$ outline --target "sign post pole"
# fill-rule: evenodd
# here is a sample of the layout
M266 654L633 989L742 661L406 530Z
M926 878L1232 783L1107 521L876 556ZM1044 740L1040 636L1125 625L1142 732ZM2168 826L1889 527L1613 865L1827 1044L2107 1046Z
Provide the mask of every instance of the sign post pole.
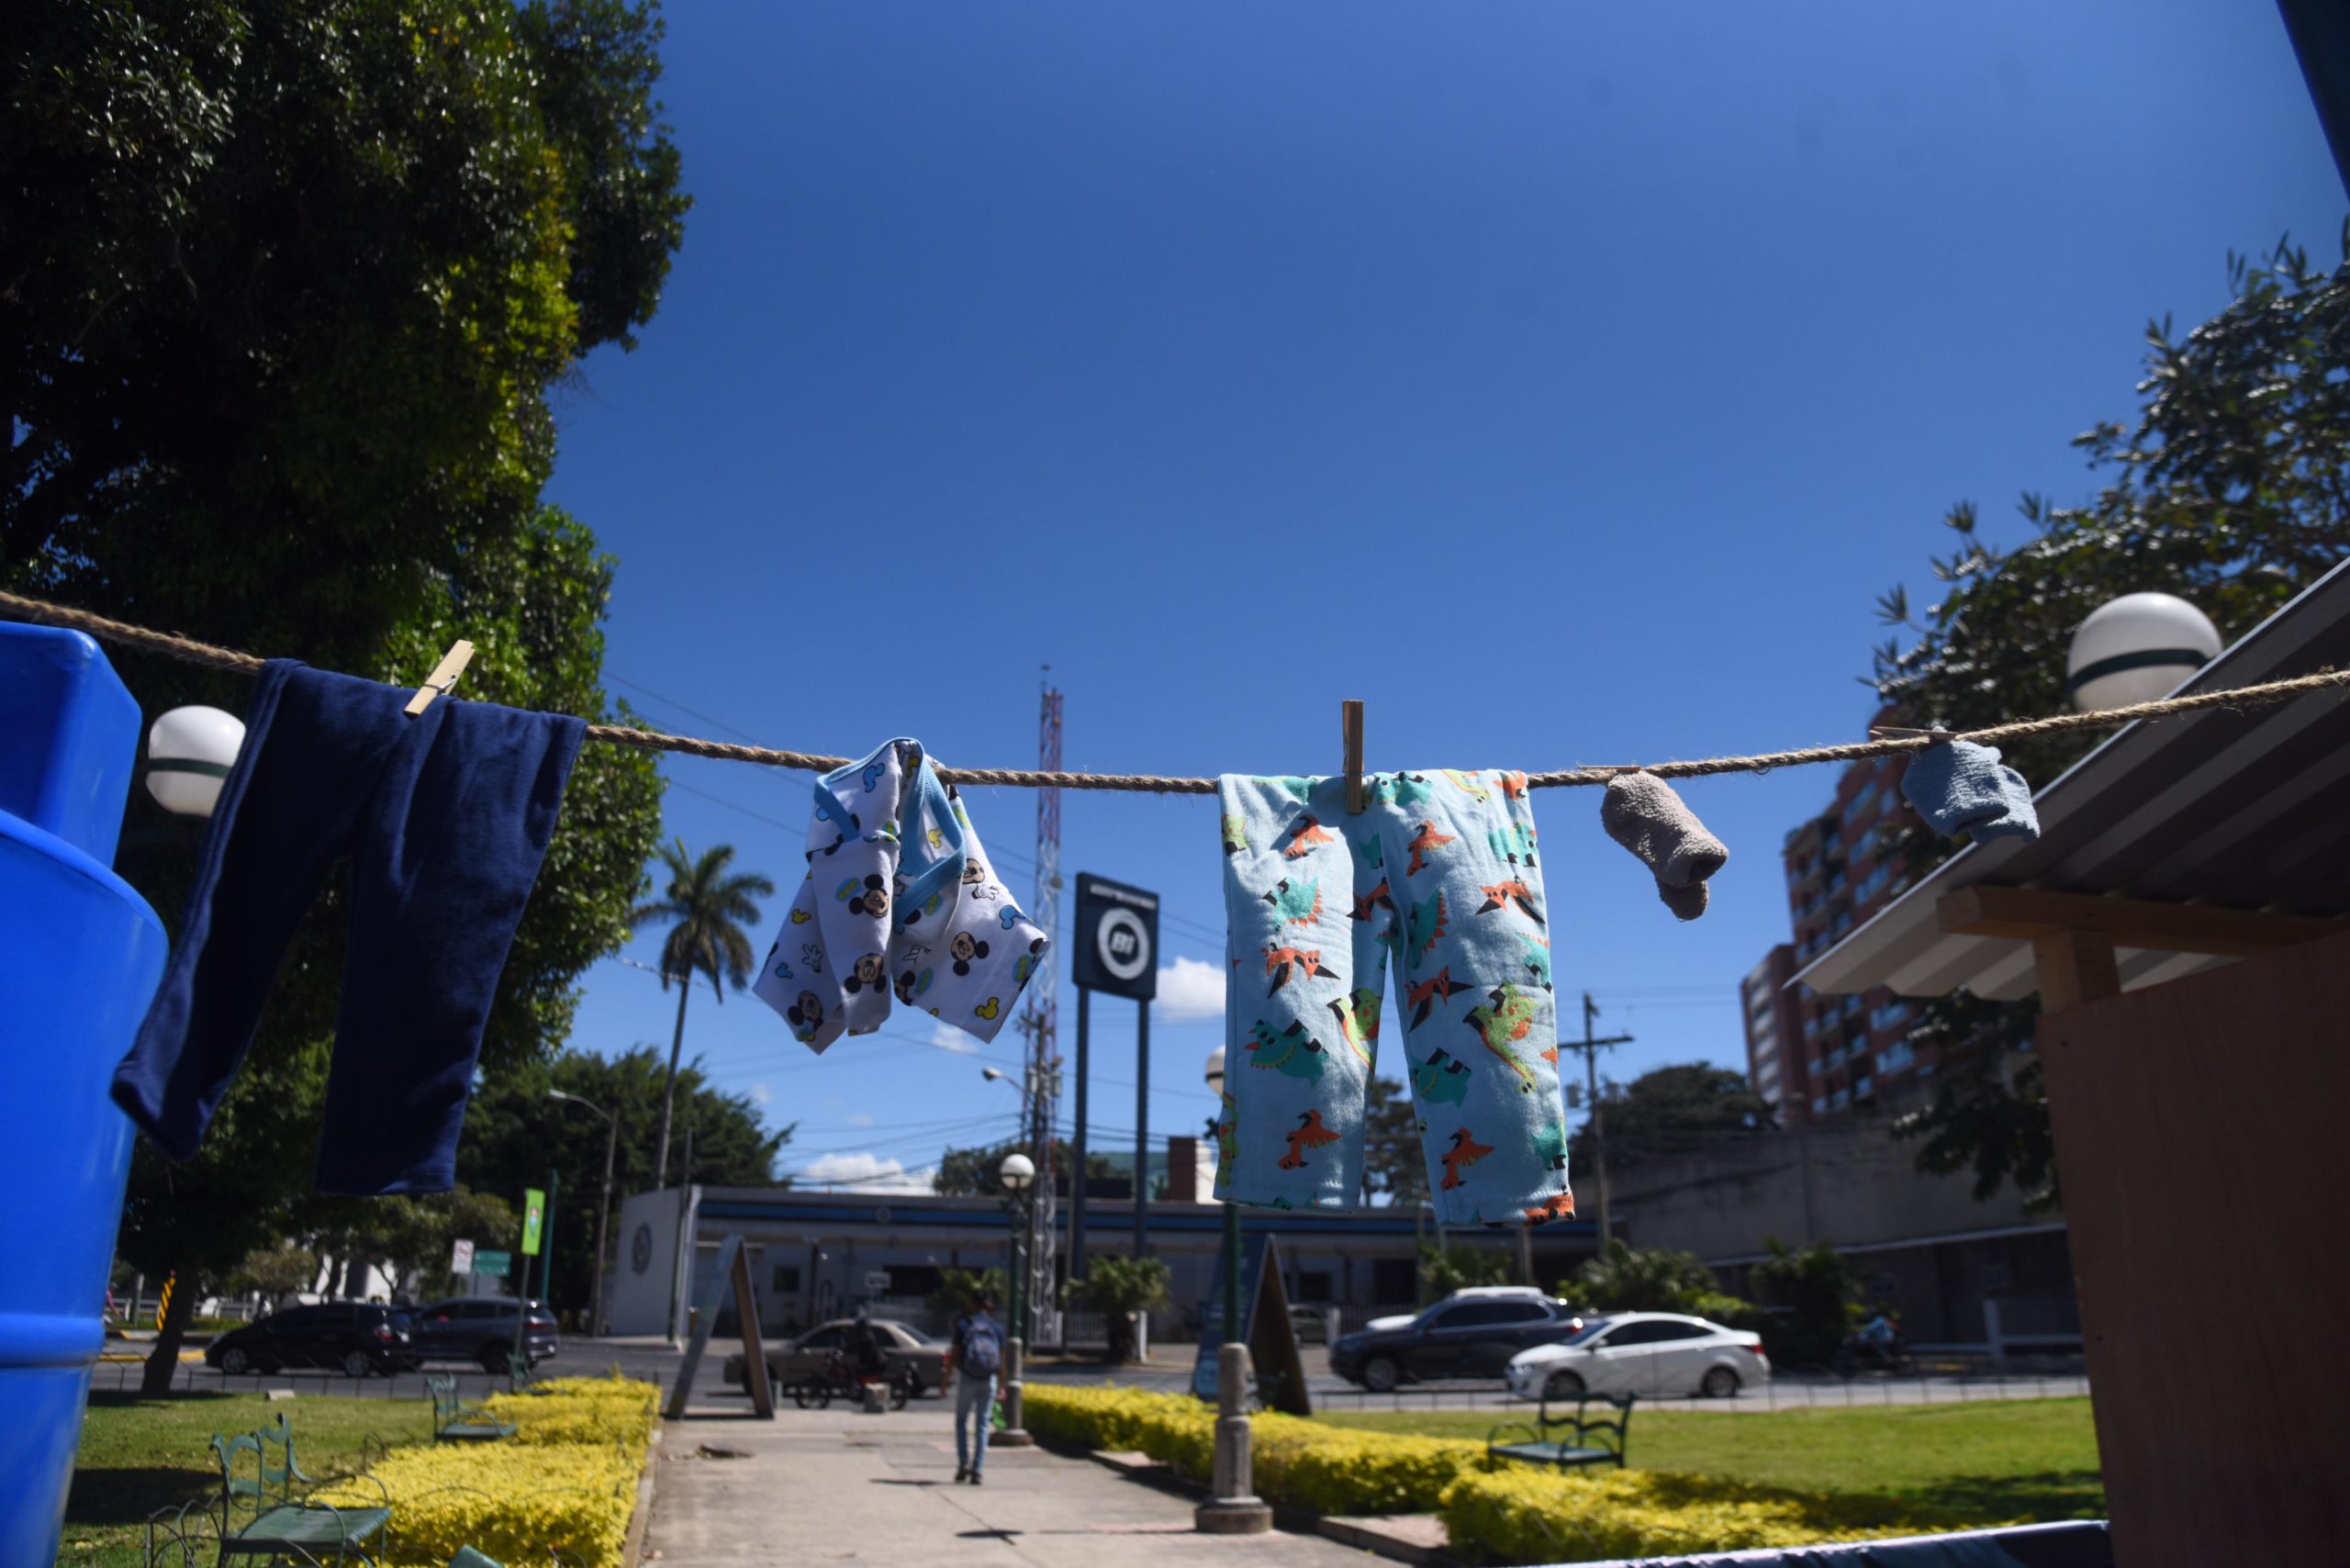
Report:
M1137 1080L1135 1200L1132 1257L1138 1261L1147 1255L1147 1204L1149 1196L1148 1169L1150 1147L1148 1114L1149 1093L1149 1036L1150 999L1147 995L1139 1000L1136 1028Z
M1078 989L1078 1071L1072 1149L1072 1197L1069 1276L1082 1278L1086 1206L1088 1082L1090 1072L1090 996L1095 990L1137 1002L1137 1116L1133 1188L1133 1255L1137 1260L1147 1255L1150 1145L1148 1125L1148 1011L1156 991L1159 900L1156 893L1089 874L1079 875L1072 929L1072 978Z
M1076 1038L1076 1070L1072 1135L1070 1147L1071 1183L1070 1238L1067 1268L1069 1280L1083 1279L1087 1211L1088 1130L1090 1062L1090 989L1080 984L1077 993Z
M525 1329L527 1325L530 1265L527 1260L537 1255L541 1249L546 1205L546 1193L541 1189L525 1189L524 1220L519 1250L525 1260L515 1273L517 1305L517 1322L514 1345L509 1355L509 1366L523 1364L525 1358Z

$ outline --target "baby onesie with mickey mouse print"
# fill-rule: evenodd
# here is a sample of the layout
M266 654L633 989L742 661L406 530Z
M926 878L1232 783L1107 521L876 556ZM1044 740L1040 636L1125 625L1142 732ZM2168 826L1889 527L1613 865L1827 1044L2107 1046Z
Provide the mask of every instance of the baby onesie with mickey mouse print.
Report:
M994 1037L1036 966L1048 936L1024 914L991 868L962 803L940 780L918 742L901 737L818 780L806 854L809 870L752 990L784 1016L795 1037L820 1053L842 1035L871 1034L886 1021L894 999L941 1018L984 1041Z

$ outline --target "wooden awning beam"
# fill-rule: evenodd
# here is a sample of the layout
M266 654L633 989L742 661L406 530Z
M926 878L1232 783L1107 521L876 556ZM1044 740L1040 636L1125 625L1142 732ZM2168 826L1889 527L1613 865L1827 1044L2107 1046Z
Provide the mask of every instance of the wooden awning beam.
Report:
M1950 934L2034 940L2065 933L2095 934L2107 937L2114 946L2151 951L2241 957L2298 944L2350 930L2350 921L2094 895L1976 884L1942 896L1936 906L1941 930Z

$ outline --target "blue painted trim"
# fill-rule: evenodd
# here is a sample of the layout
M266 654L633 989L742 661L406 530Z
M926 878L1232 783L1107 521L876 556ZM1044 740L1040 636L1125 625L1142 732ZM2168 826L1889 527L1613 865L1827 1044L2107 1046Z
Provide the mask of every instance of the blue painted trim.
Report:
M1416 1228L1409 1213L1392 1217L1382 1211L1337 1211L1243 1209L1243 1231L1300 1235L1412 1236ZM787 1225L885 1227L867 1210L828 1204L705 1200L697 1211L705 1219L746 1220ZM937 1226L1001 1232L1008 1222L995 1210L890 1202L890 1194L873 1194L873 1207L890 1209L888 1226ZM1213 1208L1153 1211L1147 1222L1153 1232L1204 1233L1221 1232L1221 1211ZM1536 1227L1538 1234L1553 1238L1595 1238L1595 1223L1585 1220L1558 1220Z

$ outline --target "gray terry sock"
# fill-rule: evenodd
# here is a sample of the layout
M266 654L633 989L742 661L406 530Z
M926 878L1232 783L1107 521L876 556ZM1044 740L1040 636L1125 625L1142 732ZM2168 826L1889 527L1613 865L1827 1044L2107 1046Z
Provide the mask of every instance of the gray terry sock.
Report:
M1705 913L1709 902L1709 888L1703 880L1686 888L1673 888L1659 880L1658 890L1662 899L1677 918L1684 922L1694 921Z
M1609 835L1641 859L1657 877L1661 889L1687 890L1699 887L1721 868L1728 858L1727 847L1707 831L1666 782L1653 775L1640 772L1617 775L1606 786L1602 809L1603 826ZM1676 904L1674 912L1685 919L1695 918Z

